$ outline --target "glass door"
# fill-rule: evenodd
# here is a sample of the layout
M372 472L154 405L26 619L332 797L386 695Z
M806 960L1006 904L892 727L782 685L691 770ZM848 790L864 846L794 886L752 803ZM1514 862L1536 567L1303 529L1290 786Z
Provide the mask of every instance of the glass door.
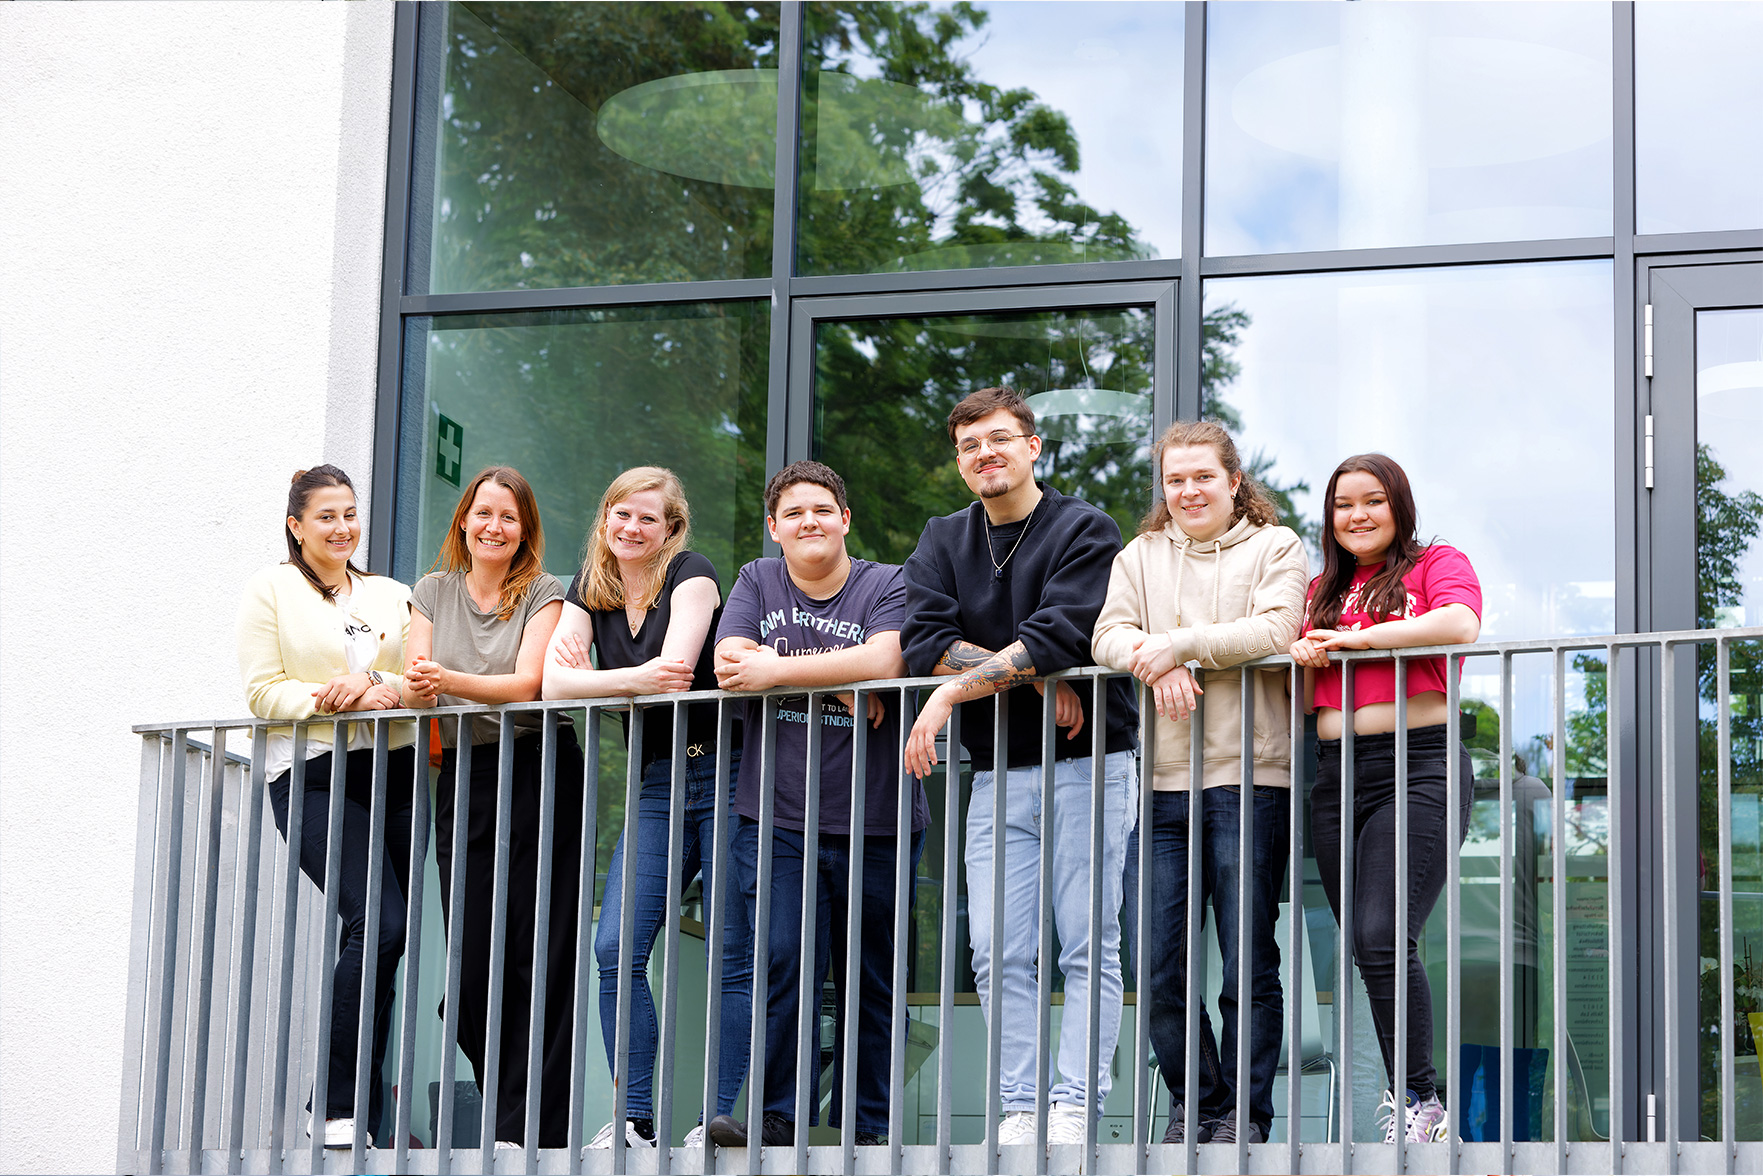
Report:
M1729 797L1722 791L1718 720L1721 708L1714 646L1681 650L1674 679L1681 684L1674 741L1677 788L1654 804L1671 803L1676 831L1675 900L1660 916L1694 932L1678 934L1677 970L1679 1050L1654 1069L1656 1083L1667 1080L1666 1060L1676 1062L1680 1138L1724 1138L1728 1113L1737 1140L1763 1138L1763 960L1763 639L1734 641L1730 648L1730 693L1723 706L1730 718ZM1763 262L1653 268L1648 287L1654 325L1651 406L1655 464L1650 515L1652 537L1651 629L1755 629L1763 626ZM1731 899L1722 900L1723 828L1730 832ZM1723 1014L1722 977L1731 973L1734 1012ZM1723 1064L1723 1043L1730 1038L1735 1056L1728 1090ZM1722 966L1723 927L1730 931L1730 966ZM1652 956L1664 961L1663 938ZM1663 1026L1651 1034L1662 1049Z

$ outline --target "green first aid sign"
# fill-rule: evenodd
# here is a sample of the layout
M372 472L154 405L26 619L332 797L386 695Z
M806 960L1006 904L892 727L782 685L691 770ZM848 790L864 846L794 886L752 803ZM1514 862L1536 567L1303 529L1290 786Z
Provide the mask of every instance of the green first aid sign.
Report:
M444 415L438 415L436 446L435 475L456 488L460 485L461 464L463 453L463 425Z

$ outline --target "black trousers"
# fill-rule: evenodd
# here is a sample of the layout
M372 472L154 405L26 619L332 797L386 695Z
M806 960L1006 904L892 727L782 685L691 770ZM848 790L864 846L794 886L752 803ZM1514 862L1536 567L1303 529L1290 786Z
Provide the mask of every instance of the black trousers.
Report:
M1364 982L1387 1074L1394 1088L1395 991L1397 966L1395 908L1398 880L1395 870L1395 733L1355 736L1353 815L1353 954ZM1431 989L1417 950L1419 936L1441 892L1447 875L1450 827L1446 809L1446 738L1443 724L1409 730L1407 797L1408 848L1406 968L1408 1000L1406 1085L1421 1101L1436 1093ZM1341 741L1321 740L1318 744L1318 775L1312 794L1311 825L1314 849L1325 895L1338 921L1340 915L1341 783ZM1460 809L1455 836L1460 845L1468 832L1474 777L1467 750L1460 746Z
M541 796L552 781L542 779L540 735L530 734L514 741L506 931L503 965L495 1139L524 1144L526 1111ZM556 744L556 800L546 957L538 1146L555 1148L567 1146L584 762L572 727L559 726ZM486 1071L496 835L498 744L490 743L472 747L467 807L457 1044L472 1063L481 1092ZM436 846L443 910L451 927L451 892L456 806L457 751L444 750L436 803Z
M379 1129L383 1096L379 1077L388 1046L395 975L405 947L414 765L413 751L408 746L388 753L384 853L378 863L368 861L373 750L346 751L338 897L338 953L332 976L333 992L325 1118L354 1117L356 1047L362 999L368 883L371 867L382 871L377 941L367 1126L377 1139L386 1137ZM298 850L301 871L322 891L326 874L333 752L307 760L304 779L301 843ZM292 771L267 782L277 830L287 837Z

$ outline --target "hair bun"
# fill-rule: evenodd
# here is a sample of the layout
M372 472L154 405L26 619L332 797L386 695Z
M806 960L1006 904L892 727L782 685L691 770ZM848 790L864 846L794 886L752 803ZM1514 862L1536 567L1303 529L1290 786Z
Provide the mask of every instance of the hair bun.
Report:
M302 478L306 477L309 471L304 469L300 469L295 472L291 479L291 484L298 484Z

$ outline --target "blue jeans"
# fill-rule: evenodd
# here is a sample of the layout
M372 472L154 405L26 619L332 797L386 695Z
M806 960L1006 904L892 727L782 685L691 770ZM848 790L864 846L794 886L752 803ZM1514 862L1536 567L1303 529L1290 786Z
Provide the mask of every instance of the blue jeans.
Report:
M1149 1037L1174 1103L1184 1103L1185 1060L1189 793L1184 790L1153 793L1151 891L1146 908L1148 991L1139 997L1146 1010ZM1201 1124L1234 1115L1238 1103L1237 1078L1239 963L1240 789L1233 787L1202 789L1201 905L1211 902L1222 964L1223 989L1218 1001L1223 1030L1217 1038L1203 1002L1199 1011L1200 1032L1196 1118ZM1255 787L1250 919L1252 958L1249 1060L1249 1115L1267 1133L1274 1115L1272 1087L1283 1035L1283 991L1275 929L1289 849L1290 789L1281 787ZM1135 831L1126 860L1127 920L1136 922L1139 837Z
M653 1074L658 1034L654 1002L647 975L649 956L665 916L672 766L670 760L656 760L644 769L638 811L635 928L633 943L627 1116L634 1118L653 1117ZM748 1060L746 1044L751 1015L752 939L747 913L738 893L731 890L725 898L717 1098L713 1114L730 1114L746 1075ZM702 874L705 915L713 908L715 756L707 755L687 759L681 885ZM599 967L601 1024L609 1065L615 1071L616 1000L625 844L622 834L612 854L594 946ZM729 788L732 801L740 754L738 749L731 754Z
M885 1135L888 1123L888 1072L891 1059L897 837L865 834L863 841L859 1011L858 1015L857 1130ZM769 921L765 1071L763 1109L794 1121L800 985L804 837L801 831L774 827ZM813 991L822 992L829 970L837 993L832 1099L828 1125L841 1126L847 978L845 948L849 941L850 835L821 832L818 837L814 976ZM757 899L758 822L742 816L735 834L733 857L750 924L755 919ZM917 868L926 835L921 830L911 835L908 910L915 899ZM818 1096L810 1097L810 1124L817 1122Z
M1049 898L1059 945L1067 1016L1062 1020L1051 1102L1098 1108L1108 1093L1122 1010L1119 917L1125 848L1138 807L1134 752L1108 753L1104 763L1103 856L1099 863L1091 857L1091 757L1055 761L1052 813L1041 812L1041 767L1010 769L1006 777L1005 906L1001 912L1003 955L995 963L1002 974L1003 1008L993 1011L989 1002L992 967L993 772L975 771L967 818L965 859L970 939L980 1005L989 1025L994 1015L1001 1017L1001 1100L1005 1112L1034 1110L1036 1095L1037 958L1040 929L1040 842L1051 837L1053 890ZM1092 982L1100 989L1099 1080L1094 1100L1088 1098L1088 999ZM1091 870L1101 871L1103 920L1100 929L1090 927ZM1088 964L1092 932L1101 936L1102 974L1091 978Z

